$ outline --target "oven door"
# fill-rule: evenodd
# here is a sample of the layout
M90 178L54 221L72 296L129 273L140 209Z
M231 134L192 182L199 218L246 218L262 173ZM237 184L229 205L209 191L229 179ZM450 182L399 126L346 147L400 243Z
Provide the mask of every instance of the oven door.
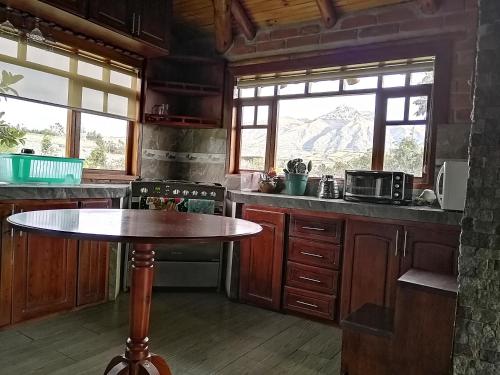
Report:
M371 200L369 199L378 200L392 200L392 195L393 177L392 173L377 172L357 173L352 173L346 172L345 196L348 197Z

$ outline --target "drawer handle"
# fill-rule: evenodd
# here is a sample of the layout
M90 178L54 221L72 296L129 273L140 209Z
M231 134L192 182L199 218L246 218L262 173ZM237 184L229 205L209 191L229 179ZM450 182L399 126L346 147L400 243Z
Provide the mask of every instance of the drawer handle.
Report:
M308 256L320 258L325 258L321 255L312 253L301 251L299 252L302 254Z
M323 283L319 280L303 276L299 276L299 280L300 279L313 282L318 283Z
M325 231L325 228L311 227L307 226L303 226L300 228L308 230L321 231Z
M318 305L313 304L304 302L299 300L296 300L296 303L299 304L304 305L309 307L318 308Z

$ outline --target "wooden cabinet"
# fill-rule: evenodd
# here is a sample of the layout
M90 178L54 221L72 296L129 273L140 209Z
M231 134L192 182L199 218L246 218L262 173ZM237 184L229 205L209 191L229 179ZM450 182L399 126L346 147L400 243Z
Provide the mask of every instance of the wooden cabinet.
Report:
M87 17L88 5L88 0L40 0L43 2L52 5L70 12L83 17Z
M109 253L109 243L105 242L85 240L87 241L79 241L78 254L77 302L77 306L107 301L108 281ZM81 208L110 208L111 204L109 200L85 201L81 202Z
M75 306L76 296L77 262L77 241L28 233L17 231L14 236L14 262L12 323L14 323L55 312L70 309ZM78 208L78 202L54 202L49 204L45 203L16 205L16 210L25 211L56 209Z
M240 281L240 296L241 300L247 302L263 307L276 310L280 310L281 300L284 248L285 222L285 213L256 208L244 207L243 214L244 219L260 224L263 228L262 232L259 236L241 242Z
M380 306L393 307L395 302L396 284L400 271L400 260L399 255L401 240L402 227L395 225L373 222L348 220L347 224L342 275L341 312L340 318L344 319L349 314L367 303L371 303Z
M14 208L12 204L0 204L0 327L10 324L11 320L12 294L13 257L12 238L11 228L6 221L7 217L11 215Z
M128 34L134 34L135 20L136 16L134 12L134 0L123 0L119 1L111 0L89 0L89 19L106 27L109 27L121 32Z
M169 47L169 42L171 10L172 2L169 0L150 0L148 1L136 1L136 7L137 19L136 24L137 38L154 45L167 48Z

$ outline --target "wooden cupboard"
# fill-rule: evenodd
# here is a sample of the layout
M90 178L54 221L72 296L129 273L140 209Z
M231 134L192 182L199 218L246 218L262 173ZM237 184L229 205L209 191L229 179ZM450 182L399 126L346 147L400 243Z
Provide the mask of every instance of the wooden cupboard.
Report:
M148 43L158 46L168 48L169 44L169 40L170 30L169 26L171 17L172 3L170 0L152 0L144 1L136 0L135 11L137 15L137 23L136 27L137 33L137 38Z
M243 218L261 225L263 229L262 233L258 236L241 242L240 279L240 299L258 306L275 310L279 310L281 306L281 301L283 270L285 227L285 214L282 212L256 208L244 207L243 212Z
M88 9L88 0L40 0L44 2L75 14L84 17L86 17Z
M11 320L12 294L12 282L13 260L13 250L11 244L12 238L12 234L10 226L6 221L7 217L13 213L14 208L14 204L0 204L0 327L9 324Z
M90 20L102 25L116 30L125 33L135 34L135 30L133 28L136 16L134 12L134 5L132 0L124 0L120 1L110 0L89 0L89 12L88 16Z

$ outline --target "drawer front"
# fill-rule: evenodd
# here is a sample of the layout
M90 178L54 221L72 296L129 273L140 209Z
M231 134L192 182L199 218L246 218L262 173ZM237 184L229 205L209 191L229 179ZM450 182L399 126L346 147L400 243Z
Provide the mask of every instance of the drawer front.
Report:
M289 248L288 259L297 262L310 265L324 267L332 269L340 269L340 246L335 244L322 242L310 241L298 238L290 237L289 240Z
M339 272L321 268L294 263L289 261L287 264L287 276L286 285L299 288L335 295L337 294L338 280Z
M300 237L308 239L316 239L339 244L341 241L343 222L339 220L309 216L291 215L290 220L290 236Z
M335 320L335 297L305 290L289 287L285 287L284 294L284 307L285 309L319 317L331 320Z

